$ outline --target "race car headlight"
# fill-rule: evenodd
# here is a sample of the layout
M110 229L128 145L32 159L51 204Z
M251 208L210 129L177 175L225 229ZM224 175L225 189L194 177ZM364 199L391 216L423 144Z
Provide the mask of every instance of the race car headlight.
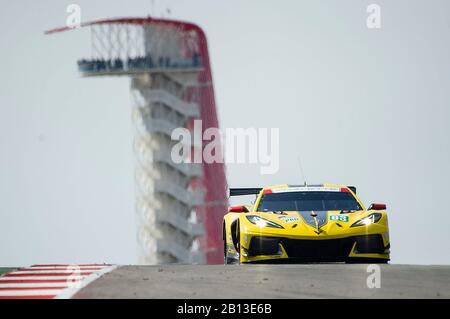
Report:
M364 218L359 220L353 224L352 223L351 227L362 226L367 226L377 222L381 219L382 215L381 213L373 213Z
M247 218L247 220L253 224L254 224L260 227L264 227L281 228L285 228L280 225L273 222L260 217L255 215L249 215L245 217Z

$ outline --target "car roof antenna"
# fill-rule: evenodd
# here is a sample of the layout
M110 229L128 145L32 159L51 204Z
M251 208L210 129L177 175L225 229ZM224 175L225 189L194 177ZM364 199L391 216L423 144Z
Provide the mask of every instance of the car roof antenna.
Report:
M304 172L301 159L300 155L298 155L298 161L301 175L301 179L302 178L304 182L304 186L307 186L306 174L305 176Z

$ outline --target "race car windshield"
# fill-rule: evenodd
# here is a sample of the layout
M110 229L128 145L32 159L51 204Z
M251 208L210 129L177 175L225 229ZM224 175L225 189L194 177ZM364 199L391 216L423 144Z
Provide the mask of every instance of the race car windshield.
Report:
M316 211L337 210L344 211L361 210L361 207L351 193L347 192L324 192L320 191L316 192L309 192L291 192L266 194L262 197L258 207L258 211Z

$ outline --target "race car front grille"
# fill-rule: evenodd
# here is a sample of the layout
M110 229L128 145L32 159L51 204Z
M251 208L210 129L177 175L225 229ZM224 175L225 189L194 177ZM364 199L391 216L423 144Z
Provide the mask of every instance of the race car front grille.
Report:
M366 236L361 236L355 237L356 243L356 247L355 252L358 253L384 253L385 249L382 237L381 235L368 235Z
M248 256L272 255L276 255L280 253L280 243L285 250L289 258L296 259L308 262L330 262L345 261L348 257L355 243L356 243L355 253L383 253L385 249L381 235L369 235L365 236L358 236L339 239L323 240L303 240L282 238L272 237L256 236L251 239L248 251Z
M280 249L279 244L280 240L279 238L265 237L260 236L262 237L257 236L259 237L253 237L251 241L249 246L248 253L249 256L270 255L275 255L279 253Z
M288 257L292 258L301 259L307 261L342 261L346 259L350 253L354 243L354 239L350 238L345 238L343 239L321 240L303 240L285 239L281 239L281 242L286 251Z

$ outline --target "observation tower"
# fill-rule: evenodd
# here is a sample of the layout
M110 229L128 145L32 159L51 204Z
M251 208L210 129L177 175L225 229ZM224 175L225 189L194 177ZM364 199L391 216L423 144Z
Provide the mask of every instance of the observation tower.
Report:
M212 127L218 127L218 123L206 37L202 29L192 23L147 17L143 18L124 18L106 19L83 23L82 27L90 28L91 37L91 56L78 59L78 69L83 77L127 76L131 78L132 114L135 129L134 146L135 157L136 207L138 226L139 263L146 264L177 263L223 263L222 218L227 210L228 201L226 194L227 185L223 163L201 163L185 162L177 164L171 160L171 147L178 142L171 139L172 130L181 126L192 131L194 120L202 120L202 131ZM63 27L45 32L51 34L71 30L73 28ZM193 143L191 153L202 152L202 145Z

